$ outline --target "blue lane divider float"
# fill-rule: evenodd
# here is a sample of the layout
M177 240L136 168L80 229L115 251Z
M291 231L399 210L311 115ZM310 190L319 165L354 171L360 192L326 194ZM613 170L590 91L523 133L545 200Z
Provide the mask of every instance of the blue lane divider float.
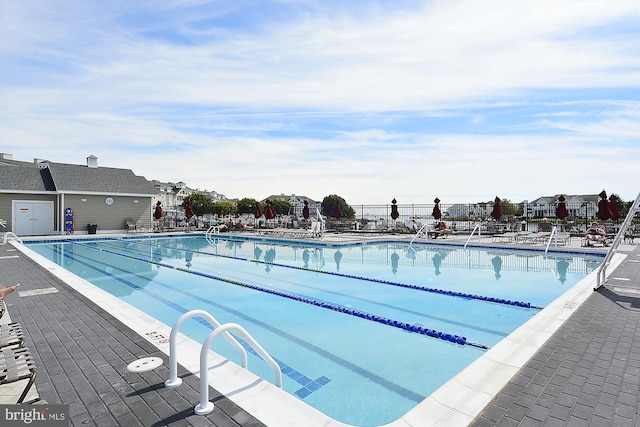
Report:
M483 349L490 348L484 344L469 342L466 337L440 331L424 327L420 325L403 322L328 302L297 295L271 289L207 273L191 270L187 268L175 266L109 250L78 243L70 240L66 240L67 242L114 255L160 266L167 268L216 280L289 299L342 313L383 324L410 332L416 333L439 339L461 345L467 345Z
M382 284L406 288L432 293L466 299L471 299L499 304L514 306L524 308L542 310L544 307L533 305L531 303L495 297L472 294L447 290L443 289L427 287L367 277L320 270L284 264L263 261L240 257L209 253L201 251L175 248L168 246L163 246L164 248L178 250L216 257L245 261L298 270L307 271L324 274L372 282Z

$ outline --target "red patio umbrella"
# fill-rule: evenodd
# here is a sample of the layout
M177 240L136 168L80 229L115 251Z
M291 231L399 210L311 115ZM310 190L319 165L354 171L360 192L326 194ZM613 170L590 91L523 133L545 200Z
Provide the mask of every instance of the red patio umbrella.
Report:
M335 208L334 216L336 219L340 219L343 215L340 204L341 203L337 202Z
M155 219L159 219L162 218L163 212L160 201L157 201L157 203L153 215Z
M563 220L570 215L569 214L566 207L565 198L563 195L560 195L557 200L558 202L556 208L556 217L562 220Z
M500 203L501 199L500 199L496 196L495 200L494 201L493 209L491 213L491 215L496 221L500 219L502 215Z
M392 200L391 215L390 215L394 221L399 217L398 209L396 204L397 202L395 198Z
M612 220L616 221L620 218L620 214L616 203L618 199L615 195L611 195L609 198L609 208Z
M185 216L189 219L194 216L194 213L192 207L192 201L190 200L188 200L186 206L185 212Z
M435 205L432 212L432 216L437 220L441 219L442 215L439 205L440 201L440 199L436 197L434 200Z
M598 203L598 210L596 216L601 220L607 220L612 217L609 205L607 198L606 192L603 190L599 195L601 199Z
M308 219L310 216L309 206L309 202L306 200L304 200L304 206L302 212L302 214L304 219Z
M260 204L261 203L257 202L256 203L254 214L254 218L259 218L262 216L261 207L260 209Z
M267 199L266 201L266 205L264 213L265 219L270 220L268 219L273 219L276 217L275 210L273 206L273 202L271 200Z

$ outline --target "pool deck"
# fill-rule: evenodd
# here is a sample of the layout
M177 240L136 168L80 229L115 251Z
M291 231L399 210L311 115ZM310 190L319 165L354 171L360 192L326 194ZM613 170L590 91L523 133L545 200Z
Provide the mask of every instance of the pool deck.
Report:
M210 387L209 398L215 405L214 411L206 416L195 415L193 409L199 401L199 380L181 365L178 372L185 384L175 389L164 388L164 382L169 376L168 359L150 337L143 337L86 296L9 244L0 245L0 286L20 282L22 287L5 299L11 321L20 322L26 334L26 344L34 356L38 374L35 382L38 394L50 404L69 404L71 426L160 426L164 425L225 426L260 426L264 424ZM635 339L640 323L640 245L621 244L618 252L627 256L608 273L608 283L597 292L592 292L483 410L471 425L477 426L636 425L640 420L640 341ZM325 235L323 242L345 243L373 239L396 239L406 241L411 236L395 235L368 235L343 233ZM126 372L127 365L137 359L148 356L160 357L165 363L153 371L138 373ZM472 239L470 244L505 247L516 247L512 244L493 244L490 238ZM445 425L439 420L422 418L406 426ZM467 236L454 236L436 241L442 244L461 244ZM582 251L578 237L563 250ZM304 420L292 421L292 425L305 425ZM602 253L604 248L587 249ZM0 323L8 321L6 315Z

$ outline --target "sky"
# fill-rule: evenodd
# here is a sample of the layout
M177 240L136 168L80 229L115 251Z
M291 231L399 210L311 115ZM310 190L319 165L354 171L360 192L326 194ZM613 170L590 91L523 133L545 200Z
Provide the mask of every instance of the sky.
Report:
M604 189L628 201L636 199L640 184L640 1L578 1L249 0L0 0L0 151L27 162L37 158L61 163L86 164L87 156L96 155L99 166L130 169L152 181L184 182L190 188L218 192L230 198L265 198L274 194L295 194L319 200L336 193L350 204L431 203L436 196L445 204L492 201L496 196L516 202L557 194L596 194Z

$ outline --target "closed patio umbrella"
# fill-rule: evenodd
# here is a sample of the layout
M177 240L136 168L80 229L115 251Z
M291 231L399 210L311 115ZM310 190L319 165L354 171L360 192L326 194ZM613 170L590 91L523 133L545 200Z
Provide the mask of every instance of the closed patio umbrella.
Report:
M154 215L153 215L155 219L159 219L162 218L163 212L160 201L158 201L155 208L154 213Z
M303 218L305 219L309 219L310 216L309 203L307 200L304 200L304 206L302 212Z
M495 200L494 201L493 209L491 213L491 216L497 221L501 218L502 214L500 203L501 199L496 196Z
M432 212L432 216L437 220L441 219L442 215L439 205L440 201L440 199L436 197L434 200L435 205Z
M598 210L596 216L601 220L607 220L612 217L609 205L607 198L606 192L603 190L599 195L601 199L598 203Z
M192 201L190 200L188 200L186 206L185 212L185 216L189 219L194 216L194 213L192 207Z
M621 215L620 214L616 203L618 199L615 195L611 195L609 198L609 210L611 215L611 219L615 221L619 219Z
M564 220L567 216L568 218L569 214L567 210L565 201L566 201L565 197L562 195L560 195L557 200L558 202L556 208L556 217L561 220Z
M265 219L269 220L270 219L274 219L276 215L275 210L273 206L273 202L271 200L267 199L266 201L266 205L264 213Z
M397 202L395 198L392 200L391 213L390 215L394 221L399 217L398 209L396 204Z
M336 219L340 219L343 215L339 201L338 203L336 203L335 209L334 216Z

